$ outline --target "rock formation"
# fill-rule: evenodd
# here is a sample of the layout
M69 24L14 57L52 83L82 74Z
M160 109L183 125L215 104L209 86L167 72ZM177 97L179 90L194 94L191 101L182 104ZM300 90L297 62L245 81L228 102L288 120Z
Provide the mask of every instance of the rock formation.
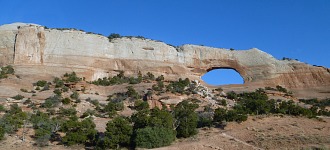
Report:
M39 25L18 23L14 24L0 26L0 65L12 64L15 68L18 75L44 75L59 76L66 72L74 71L83 76L88 80L93 80L107 76L117 74L118 70L123 70L127 74L135 74L141 71L142 73L151 72L158 76L162 74L168 79L174 79L186 77L199 80L202 75L211 70L217 68L230 68L235 70L243 77L245 84L256 84L264 86L274 86L279 85L289 88L330 87L330 71L328 68L312 66L295 60L278 60L270 55L255 48L248 50L232 50L193 45L184 45L180 47L174 47L161 42L148 39L134 38L120 38L109 41L107 37L76 30L70 30L48 29Z

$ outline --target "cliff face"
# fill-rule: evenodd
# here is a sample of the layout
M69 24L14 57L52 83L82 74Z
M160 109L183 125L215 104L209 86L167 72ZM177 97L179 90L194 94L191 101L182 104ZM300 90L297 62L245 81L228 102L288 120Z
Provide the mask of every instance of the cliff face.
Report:
M253 49L241 51L237 51L193 45L184 45L178 48L173 47L163 43L147 39L127 38L113 39L110 43L107 37L74 30L66 30L46 29L42 26L26 24L13 24L9 25L0 26L0 65L10 64L14 65L18 74L22 74L37 75L46 74L54 76L59 76L66 72L75 71L83 76L88 80L93 80L115 74L120 70L124 71L128 74L135 74L141 71L142 73L151 72L158 76L162 74L169 79L176 79L180 77L188 77L192 79L198 79L208 71L217 68L231 68L236 70L243 77L246 84L256 84L266 86L273 86L280 85L290 88L307 88L325 86L330 86L330 73L329 69L322 67L316 67L296 61L278 60L268 54L257 49Z

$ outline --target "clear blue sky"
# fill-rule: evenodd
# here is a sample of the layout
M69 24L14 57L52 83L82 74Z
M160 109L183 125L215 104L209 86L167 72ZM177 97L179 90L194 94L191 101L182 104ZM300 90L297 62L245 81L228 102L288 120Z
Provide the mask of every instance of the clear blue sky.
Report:
M294 58L313 65L320 65L330 68L330 0L184 0L82 0L58 0L54 1L46 0L0 0L0 24L4 24L16 22L23 22L40 24L49 27L65 27L82 29L88 31L99 33L107 36L111 33L118 33L122 35L141 35L148 38L160 40L173 45L192 44L199 44L209 46L222 48L247 49L255 47L271 54L278 59L285 57ZM219 80L219 77L210 76L210 80Z

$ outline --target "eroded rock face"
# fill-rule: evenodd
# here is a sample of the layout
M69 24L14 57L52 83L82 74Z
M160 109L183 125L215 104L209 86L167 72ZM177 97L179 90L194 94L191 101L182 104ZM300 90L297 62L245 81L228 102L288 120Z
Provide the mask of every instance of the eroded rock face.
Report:
M256 49L233 51L227 49L223 49L192 45L186 45L176 48L165 43L147 39L127 38L113 39L110 43L107 37L74 30L68 30L46 29L40 25L20 24L12 24L10 25L0 26L0 65L10 64L14 65L18 74L27 75L46 75L59 76L66 72L74 71L83 76L88 80L95 80L107 76L117 74L118 70L123 70L127 74L137 74L140 70L142 73L151 72L158 76L162 74L168 79L175 79L187 77L191 79L198 79L208 71L217 68L230 68L234 69L241 74L246 84L257 84L263 86L273 86L280 85L290 88L307 88L324 86L329 88L330 84L330 73L329 69L322 67L316 67L298 61L278 60L266 53Z

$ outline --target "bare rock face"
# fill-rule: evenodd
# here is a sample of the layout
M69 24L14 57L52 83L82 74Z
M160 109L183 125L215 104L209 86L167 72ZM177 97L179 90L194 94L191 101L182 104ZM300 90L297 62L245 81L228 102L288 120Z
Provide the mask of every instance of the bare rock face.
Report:
M44 75L59 76L67 72L74 71L83 76L88 80L95 80L107 76L117 74L118 70L123 70L127 74L137 74L140 70L142 73L151 72L158 76L162 74L169 80L188 77L188 78L200 80L201 76L212 69L221 68L230 68L236 70L243 78L246 85L274 86L279 85L289 88L297 88L330 87L330 71L328 68L312 66L295 60L278 60L268 54L257 49L243 50L231 50L192 45L184 45L180 47L174 47L161 42L148 39L130 38L123 38L113 39L110 43L108 38L100 35L92 34L88 34L82 31L70 30L46 29L42 26L30 24L12 24L0 26L0 65L12 64L15 67L17 74L26 75Z

